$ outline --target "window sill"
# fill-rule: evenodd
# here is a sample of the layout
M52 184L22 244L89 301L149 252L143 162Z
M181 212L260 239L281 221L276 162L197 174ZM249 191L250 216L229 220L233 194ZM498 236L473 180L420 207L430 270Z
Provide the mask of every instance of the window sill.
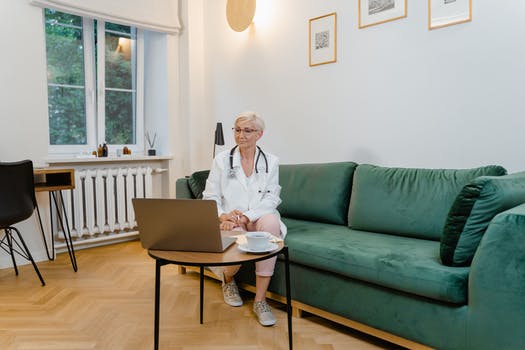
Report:
M129 156L124 156L118 157L114 156L93 158L72 157L70 158L49 158L45 159L45 162L50 165L69 164L93 164L108 163L131 162L137 162L158 161L171 160L174 158L171 156L155 156L131 155Z

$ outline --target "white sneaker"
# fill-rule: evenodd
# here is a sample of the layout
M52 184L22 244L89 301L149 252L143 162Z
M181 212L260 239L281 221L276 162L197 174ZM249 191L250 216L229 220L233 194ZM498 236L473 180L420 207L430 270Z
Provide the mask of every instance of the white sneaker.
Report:
M241 298L239 293L238 288L234 280L230 281L232 282L227 283L223 283L222 286L223 295L225 303L231 306L235 307L242 306L243 302Z
M266 301L255 301L253 306L253 310L256 315L258 318L259 323L264 326L271 326L275 324L276 323L276 319L272 312L270 307Z

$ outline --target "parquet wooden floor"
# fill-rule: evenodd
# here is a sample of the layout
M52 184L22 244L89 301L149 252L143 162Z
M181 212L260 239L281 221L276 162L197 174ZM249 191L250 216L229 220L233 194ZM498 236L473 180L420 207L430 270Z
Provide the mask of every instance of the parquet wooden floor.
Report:
M56 260L37 263L46 281L46 286L42 287L30 265L21 266L18 278L11 267L0 271L0 349L33 350L64 350L87 349L116 350L140 350L153 348L154 286L154 262L140 246L139 242L136 241L77 251L77 258L79 269L77 273L73 271L67 254L59 254ZM160 338L160 349L180 350L232 350L287 349L286 315L283 305L272 303L278 322L275 327L261 327L251 313L253 294L244 292L245 306L237 308L228 307L222 300L220 284L214 280L206 278L205 292L204 325L199 325L199 280L197 274L179 275L175 264L162 267ZM294 349L302 350L395 349L393 345L313 316L293 319Z

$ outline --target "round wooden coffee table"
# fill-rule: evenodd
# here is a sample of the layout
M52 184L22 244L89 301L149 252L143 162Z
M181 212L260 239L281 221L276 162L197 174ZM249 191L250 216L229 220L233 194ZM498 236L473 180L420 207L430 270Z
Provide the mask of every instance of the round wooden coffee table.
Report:
M219 266L238 265L247 262L255 262L268 259L281 254L284 255L285 267L286 301L288 328L289 349L293 349L292 330L292 315L290 285L289 260L288 248L283 242L279 242L277 249L271 252L260 254L251 254L243 252L239 250L237 244L234 244L225 251L221 253L195 252L181 251L148 250L148 254L156 261L155 288L154 349L159 349L160 292L161 266L169 264L175 264L183 266L196 266L200 268L200 323L203 324L203 305L204 283L204 268L207 266Z

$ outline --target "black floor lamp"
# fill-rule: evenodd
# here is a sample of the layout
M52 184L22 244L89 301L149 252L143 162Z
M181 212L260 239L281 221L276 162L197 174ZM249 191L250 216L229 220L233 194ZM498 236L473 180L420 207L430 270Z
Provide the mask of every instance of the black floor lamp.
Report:
M217 122L216 128L215 131L214 148L213 149L213 158L215 158L215 155L216 145L221 145L221 146L225 144L224 142L224 138L222 124L221 122Z

